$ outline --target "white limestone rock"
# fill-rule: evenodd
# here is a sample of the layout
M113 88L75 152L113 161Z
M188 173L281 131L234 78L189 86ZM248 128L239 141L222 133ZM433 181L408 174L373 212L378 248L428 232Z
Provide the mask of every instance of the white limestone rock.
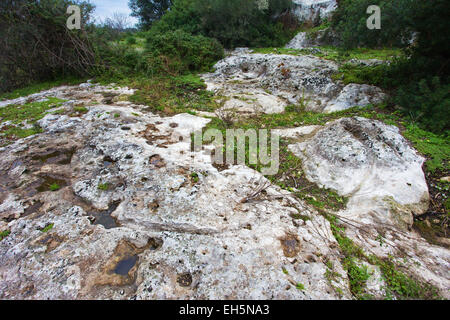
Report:
M345 214L360 221L391 224L396 225L404 229L411 227L414 215L422 214L427 210L429 198L427 185L422 168L425 159L416 152L400 134L398 128L386 125L379 121L357 117L339 119L328 124L307 141L289 146L290 150L303 159L303 165L307 178L321 186L335 190L340 194L350 198Z
M78 117L63 115L48 115L40 121L44 132L18 141L0 150L0 212L3 219L0 228L12 231L0 244L0 299L182 299L351 299L347 278L339 259L339 251L328 221L289 193L269 183L264 191L251 201L241 201L267 180L258 172L243 166L232 166L220 172L212 165L211 158L204 150L192 152L190 134L204 126L211 120L186 114L165 118L146 112L144 106L112 104L90 106L89 112ZM96 86L81 86L64 93L84 100L97 99ZM326 277L327 261L331 261L342 277L332 285ZM58 178L62 187L58 190L39 189L48 177ZM135 261L121 274L120 264L128 259ZM310 221L296 220L291 216L298 213L310 217ZM109 183L106 191L98 189L99 183ZM303 283L305 290L296 289L297 283ZM41 230L51 224L52 228L45 232ZM197 174L197 181L192 178L193 172Z
M307 22L316 22L324 19L330 16L333 11L337 8L337 0L293 0L294 6L294 13L300 21Z

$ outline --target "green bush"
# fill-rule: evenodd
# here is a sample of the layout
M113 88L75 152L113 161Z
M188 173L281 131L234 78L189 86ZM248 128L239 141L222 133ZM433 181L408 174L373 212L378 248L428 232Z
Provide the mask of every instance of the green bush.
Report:
M66 26L67 15L66 11L69 4L76 4L81 6L82 15L82 21L89 21L89 16L93 9L92 5L86 1L77 0L73 1L67 0L22 0L14 1L9 0L0 2L0 92L5 92L40 81L48 81L69 76L86 76L95 63L95 56L84 24L81 30L68 30Z
M401 46L405 46L412 37L411 20L411 3L417 0L341 0L337 9L333 14L331 27L333 28L341 40L343 46L347 48L360 47ZM367 28L367 20L369 16L366 11L370 5L378 5L381 10L381 30L371 30Z
M137 43L136 37L135 39L133 36L130 36L126 38L126 43L129 45L133 45Z
M179 0L174 3L169 11L158 22L153 25L152 30L163 33L181 29L185 32L217 39L225 48L231 48L239 46L281 46L291 39L296 30L282 23L284 17L289 14L289 9L292 4L292 0L270 0L268 10L259 10L257 0Z
M173 32L161 33L150 32L147 37L146 54L146 60L150 68L157 72L165 72L173 75L182 74L191 71L206 71L210 69L216 61L222 58L224 54L223 47L216 40L199 35L195 36L181 30L177 30Z
M341 37L343 48L391 46L400 46L404 48L405 54L403 58L393 62L389 67L364 68L360 67L344 66L336 77L343 77L344 82L363 82L375 84L381 86L392 94L391 102L399 106L401 110L415 122L419 123L423 128L440 134L449 129L449 113L450 107L449 82L450 64L448 60L450 49L448 45L448 30L450 26L448 15L450 8L450 2L446 0L425 1L419 0L340 0L338 8L333 15L331 27ZM381 30L369 30L366 26L366 21L368 17L366 10L369 5L379 5L381 9Z
M434 77L425 79L405 85L399 87L398 91L394 98L394 102L402 107L402 110L414 120L420 122L424 128L434 132L443 132L450 129L450 84L442 84L438 77Z

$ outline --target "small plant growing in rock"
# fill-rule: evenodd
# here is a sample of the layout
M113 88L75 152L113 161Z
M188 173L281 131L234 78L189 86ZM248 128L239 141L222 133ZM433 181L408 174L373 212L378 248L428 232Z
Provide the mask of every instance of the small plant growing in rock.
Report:
M120 116L120 114L119 113L115 113L114 116L114 118L119 118Z
M105 191L109 190L109 183L99 183L98 188L100 190Z
M305 290L305 286L301 283L297 283L296 285L296 289L301 290L301 291Z
M49 190L54 192L55 191L59 190L61 187L59 184L55 183L54 183L49 186Z
M48 224L44 227L44 228L40 230L41 232L45 233L51 230L52 228L53 230L54 224L55 223L50 223Z
M198 183L199 181L199 177L197 173L193 172L191 175L192 180L194 183Z
M9 230L5 230L1 232L0 233L0 241L1 241L8 236L10 236L8 235L12 232Z
M88 112L88 109L86 107L82 106L77 106L73 108L75 109L74 110L75 112L83 114Z

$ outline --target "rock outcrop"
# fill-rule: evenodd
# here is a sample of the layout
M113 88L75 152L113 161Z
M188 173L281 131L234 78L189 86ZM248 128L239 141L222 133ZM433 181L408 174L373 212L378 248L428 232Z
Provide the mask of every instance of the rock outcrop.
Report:
M127 99L134 89L95 85L89 82L76 86L63 86L18 99L0 102L0 108L13 104L23 104L55 97L66 100L37 122L43 132L16 141L0 150L0 299L352 299L354 292L345 268L345 253L338 235L342 234L367 255L391 261L409 275L435 286L444 298L450 298L450 252L447 248L429 243L411 228L413 218L427 211L429 195L422 167L424 160L402 136L399 129L379 121L358 117L337 119L324 124L299 127L273 128L272 132L288 140L292 159L297 160L300 178L311 186L331 189L349 200L338 212L313 205L306 189L282 189L251 168L239 165L217 165L212 163L211 146L192 148L191 134L209 124L214 113L180 114L166 117L151 112L148 106L134 104ZM288 104L299 104L307 110L327 113L381 102L385 96L379 88L360 84L344 84L330 77L339 69L338 63L310 55L253 54L246 48L236 50L215 65L215 72L202 75L208 87L222 104L217 112L243 116L282 113ZM378 262L351 257L356 266L365 266L370 274L364 291L376 298L385 298L387 281ZM321 8L335 1L315 1Z
M290 150L302 159L306 177L321 186L335 190L340 194L350 198L345 214L356 220L376 224L390 224L406 230L412 226L413 216L422 214L427 211L429 198L427 185L422 168L425 159L409 146L408 142L401 136L397 127L386 125L379 121L357 117L339 119L328 124L311 138L304 142L291 145Z
M335 46L339 45L339 41L337 37L334 32L328 28L326 29L320 30L313 32L299 32L285 47L289 49L301 49L310 48L314 47L316 50L320 51L320 46L325 45L331 45Z
M357 84L344 85L331 79L331 75L339 70L337 63L310 55L298 55L254 54L245 49L239 49L215 65L215 72L203 76L209 90L214 91L219 97L223 97L224 110L232 109L239 114L272 113L281 113L286 105L302 103L306 110L321 112L332 112L347 109L356 106L365 106L369 104L376 104L382 102L385 96L379 88L373 86Z
M305 22L317 22L325 18L329 17L332 12L337 8L337 0L293 0L294 6L294 14L298 17L300 21Z
M417 153L401 135L397 127L386 125L379 121L357 117L340 119L329 123L322 127L311 126L279 131L280 135L300 141L290 145L289 149L303 161L303 169L307 178L319 186L337 191L341 195L348 197L347 207L336 214L341 223L346 226L346 234L360 247L370 253L382 258L395 257L405 257L406 264L399 259L400 263L418 278L431 283L442 290L444 296L448 296L450 285L450 278L444 270L450 268L450 253L448 249L428 243L418 234L411 230L414 216L425 213L428 207L429 197L427 185L422 168L425 159Z

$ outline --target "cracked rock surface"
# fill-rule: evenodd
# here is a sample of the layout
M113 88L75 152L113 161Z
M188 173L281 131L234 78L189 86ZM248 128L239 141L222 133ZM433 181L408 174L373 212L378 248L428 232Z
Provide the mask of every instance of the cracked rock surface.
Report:
M269 184L255 197L247 201L241 201L267 180L257 172L244 166L233 166L221 172L211 165L211 157L203 151L195 153L190 150L190 133L202 127L210 120L186 114L163 118L143 111L144 106L123 103L106 105L101 104L90 107L89 112L79 117L56 114L47 115L39 123L45 132L18 141L0 150L1 201L0 208L1 224L12 232L0 243L0 297L4 299L111 299L135 298L140 299L223 299L227 298L278 299L326 299L351 298L345 275L332 285L341 289L339 295L325 276L326 262L330 261L344 275L339 259L340 254L327 221L289 193ZM78 96L96 98L97 86L60 88L66 91L65 97L71 99L62 106L69 108ZM54 180L62 187L55 192L45 188ZM307 222L292 217L300 213L311 218ZM296 289L297 282L303 284L304 290ZM193 171L198 174L198 180L191 179Z

